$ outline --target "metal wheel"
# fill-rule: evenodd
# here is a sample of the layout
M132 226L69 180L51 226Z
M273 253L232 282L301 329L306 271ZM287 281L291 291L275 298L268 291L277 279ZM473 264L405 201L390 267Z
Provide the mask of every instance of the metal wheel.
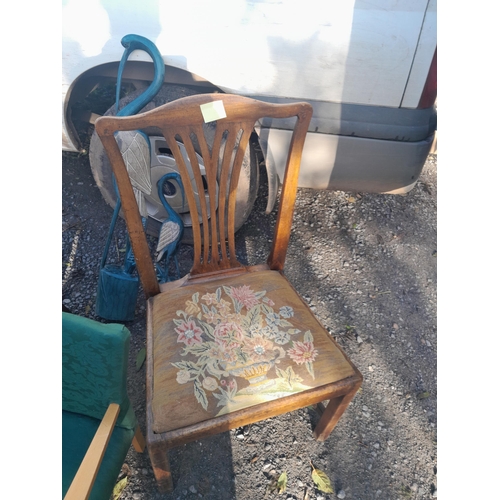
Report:
M251 142L245 154L240 175L237 194L235 221L235 230L239 229L247 219L253 207L256 198L259 181L258 159L255 145ZM98 186L105 200L110 206L114 207L116 200L112 179L111 167L98 136L94 131L91 139L89 156L92 172ZM146 130L151 143L151 179L153 187L165 173L174 171L178 172L178 168L171 152L164 138ZM165 185L165 193L168 203L181 215L185 227L183 243L192 243L193 239L188 205L185 199L183 203L181 194L176 183L172 182ZM153 236L157 236L162 222L166 217L166 213L158 197L157 191L154 187L152 194L146 197L148 213L147 233ZM153 100L140 111L146 111L180 98L198 93L195 89L177 85L169 85L165 84ZM143 90L137 90L120 100L120 109L139 95ZM114 105L104 115L113 115L117 112ZM206 134L210 134L212 127L208 123ZM208 193L204 192L196 195L208 198ZM180 148L186 158L184 146L179 143ZM199 155L199 164L202 169L203 161Z

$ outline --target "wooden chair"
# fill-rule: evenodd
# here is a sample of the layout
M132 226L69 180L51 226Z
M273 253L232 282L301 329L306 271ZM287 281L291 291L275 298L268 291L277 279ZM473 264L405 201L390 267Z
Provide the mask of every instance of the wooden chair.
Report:
M145 443L127 394L127 373L130 333L122 324L102 324L86 318L63 312L62 317L62 492L65 500L92 500L109 499L131 444L139 453L145 449Z
M206 94L182 98L145 113L125 118L103 117L96 120L96 128L111 162L123 204L123 210L147 301L147 443L150 457L160 491L172 491L173 485L167 455L167 449L195 440L328 400L314 433L316 440L326 439L360 387L363 377L319 322L282 273L291 229L301 155L313 108L307 103L275 105L233 95ZM131 184L114 135L116 131L157 128L165 139L179 167L193 223L194 247L194 264L188 276L174 282L158 284ZM297 117L288 156L273 243L267 263L251 267L242 265L236 258L234 231L235 194L243 156L256 121L264 117L275 119ZM226 117L215 120L215 134L205 134L202 110L206 107L213 110L224 110ZM190 163L188 167L177 143L183 143ZM203 159L205 174L201 175L195 148ZM208 194L209 204L203 196L197 202L194 190ZM207 143L206 135L214 135L212 143Z

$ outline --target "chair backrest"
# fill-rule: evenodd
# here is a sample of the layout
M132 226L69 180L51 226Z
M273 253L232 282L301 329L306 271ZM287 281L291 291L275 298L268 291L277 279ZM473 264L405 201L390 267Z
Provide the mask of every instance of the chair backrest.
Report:
M126 168L114 135L117 131L159 129L164 137L178 165L193 225L194 259L191 276L222 270L241 267L236 257L234 231L236 192L243 158L256 122L263 118L297 118L291 141L286 165L274 238L268 261L269 268L279 270L283 268L292 222L302 150L313 109L309 103L272 104L229 94L202 94L179 99L150 111L130 117L101 117L95 122L96 129L110 160L122 201L123 211L142 283L146 296L153 296L159 293L159 287L137 204ZM227 115L215 120L215 130L213 134L206 134L207 125L202 111L207 106L219 116ZM177 142L183 143L190 165L189 169ZM203 176L196 153L202 156L204 171ZM209 196L200 196L198 204L194 192L205 193Z

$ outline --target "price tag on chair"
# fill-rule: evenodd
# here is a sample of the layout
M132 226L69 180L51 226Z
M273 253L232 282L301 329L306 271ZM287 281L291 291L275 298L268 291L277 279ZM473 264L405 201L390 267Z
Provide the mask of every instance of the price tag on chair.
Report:
M200 107L205 123L207 123L221 119L227 117L224 106L222 100L219 101L215 101L200 105Z

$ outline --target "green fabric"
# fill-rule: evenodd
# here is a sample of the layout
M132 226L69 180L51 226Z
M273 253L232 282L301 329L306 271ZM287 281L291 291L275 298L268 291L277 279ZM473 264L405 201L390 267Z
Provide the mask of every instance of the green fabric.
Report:
M65 495L82 461L100 423L98 419L75 413L62 411L62 498ZM131 444L134 434L133 430L120 427L115 427L104 456L90 496L90 500L108 500L112 494L114 486Z
M124 428L135 429L136 419L127 394L127 370L130 336L129 330L121 324L104 324L82 317L62 312L62 409L98 419L102 419L110 403L118 403L121 409L116 425Z

